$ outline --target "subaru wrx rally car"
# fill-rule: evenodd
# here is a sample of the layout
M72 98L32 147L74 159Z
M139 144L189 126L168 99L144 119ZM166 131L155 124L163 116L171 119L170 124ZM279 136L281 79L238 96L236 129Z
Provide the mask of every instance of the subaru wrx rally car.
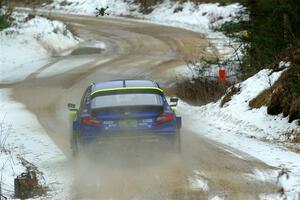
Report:
M180 148L180 139L181 117L177 116L174 108L177 104L178 98L171 98L171 104L168 103L162 89L156 82L148 80L119 80L113 81L91 84L84 93L78 110L74 104L69 103L68 106L71 112L72 131L71 144L73 152L76 156L81 149L92 144L101 145L98 141L103 141L115 139L133 139L138 138L142 139L149 138L155 138L160 141L166 141Z

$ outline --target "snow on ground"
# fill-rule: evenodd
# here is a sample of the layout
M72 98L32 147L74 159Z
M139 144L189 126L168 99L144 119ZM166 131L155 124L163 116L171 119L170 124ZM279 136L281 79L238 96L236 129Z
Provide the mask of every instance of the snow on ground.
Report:
M207 192L209 190L208 181L204 178L206 178L204 174L200 174L202 173L196 170L194 171L194 175L193 177L189 177L190 188L194 190L201 190L205 192Z
M224 200L224 199L218 196L214 196L214 197L209 200Z
M95 48L98 49L104 49L106 48L106 44L104 42L95 40L89 40L91 41L87 41L81 44L81 47Z
M253 179L258 180L262 182L265 182L276 183L277 179L276 176L277 178L278 173L275 172L277 171L271 170L267 170L253 169L251 174L246 174L246 178L247 176L250 180Z
M8 89L0 89L0 152L1 186L2 194L10 199L13 197L14 184L14 178L27 170L21 163L22 159L34 164L43 174L44 180L40 179L50 190L46 197L40 199L68 199L70 187L72 180L70 173L66 171L67 159L47 135L34 115L26 110L25 106L19 103L15 102L9 98L11 91ZM42 17L38 17L25 21L27 14L14 13L16 20L13 26L0 32L0 83L12 83L23 80L29 75L48 63L52 55L63 55L78 44L78 39L71 34L63 23L56 21L51 21Z
M233 132L250 137L255 137L261 139L265 139L269 140L276 139L285 139L284 134L295 129L300 129L295 120L293 123L288 123L288 119L281 116L283 115L273 116L267 115L267 107L263 107L259 109L250 109L248 103L260 93L264 90L272 85L279 77L282 73L274 73L269 76L270 70L262 70L254 76L237 85L241 90L238 95L234 95L230 101L220 108L220 101L206 105L200 108L199 113L200 116L208 116L211 121L220 120L220 125L223 130ZM194 107L190 108L194 110ZM209 116L206 115L209 113Z
M205 34L219 51L222 55L229 55L233 53L233 49L228 47L229 38L226 37L223 33L214 31L215 28L228 21L234 20L244 12L244 8L239 4L233 4L225 6L221 6L217 3L205 3L197 5L191 2L180 3L167 0L163 1L164 2L153 7L153 11L148 14L143 14L139 11L140 9L139 5L135 4L133 0L124 2L124 0L100 0L96 1L92 0L56 0L49 6L45 8L49 8L75 14L91 15L95 15L95 8L106 8L108 5L107 13L114 16L131 16L153 22L169 26L179 27L182 28Z
M9 98L11 91L8 89L1 89L0 92L0 131L1 151L0 156L1 178L2 189L3 195L11 199L14 193L14 178L27 170L25 168L21 163L21 158L26 160L38 167L38 170L43 173L44 180L40 179L41 183L50 188L48 195L40 199L68 199L70 192L70 186L72 182L71 174L67 170L68 161L64 155L56 146L48 136L39 123L35 115L27 111L24 105L13 101ZM4 149L11 151L6 153Z
M62 60L57 62L50 67L49 67L44 70L39 74L38 73L38 77L46 77L53 76L57 75L62 74L70 70L78 67L85 64L89 63L93 61L93 59L89 58L83 58L79 57L79 58L74 57L76 58L71 58L67 60Z
M49 5L45 6L45 8L51 8L51 9L63 11L69 13L84 15L95 15L96 11L96 8L105 8L108 6L107 12L111 15L118 16L125 16L129 15L134 16L138 16L142 15L137 11L139 10L139 6L133 3L134 2L133 0L125 2L122 0L53 0L53 3Z
M206 34L206 35L219 51L222 54L228 54L230 51L232 54L232 49L227 48L226 45L228 45L229 39L225 35L220 32L216 32L212 29L219 26L228 21L231 21L242 14L240 13L245 9L239 4L233 4L225 6L221 6L217 3L211 3L207 4L205 3L197 5L191 2L186 2L182 4L168 1L164 1L164 3L158 5L149 15L144 15L145 19L156 22L166 25L171 26L178 27Z
M262 70L254 76L239 84L241 89L239 93L233 96L231 101L225 104L223 108L220 107L220 101L199 107L191 106L183 102L179 103L178 107L178 111L184 116L186 123L191 123L186 127L193 127L195 132L232 147L240 150L272 166L279 168L286 168L291 171L289 180L282 178L281 183L288 192L289 199L298 199L297 195L300 193L300 155L289 150L266 142L260 141L265 139L270 140L287 140L283 135L287 132L293 130L300 130L299 122L288 123L288 119L281 115L273 116L267 114L267 108L263 107L259 109L251 109L248 105L249 101L255 97L261 92L272 85L278 79L282 72L277 72L269 76L270 70ZM267 173L276 180L273 172L260 172L254 170L253 175L246 174L244 175L251 178L255 177L259 180L266 179ZM266 197L262 195L262 199ZM243 157L238 155L236 157Z
M78 38L74 37L64 24L58 21L51 21L45 18L40 17L36 17L24 23L27 15L23 14L14 14L17 20L13 27L4 30L0 32L0 61L1 65L0 70L0 83L10 83L22 80L48 62L51 56L65 54L69 50L75 47L79 43Z

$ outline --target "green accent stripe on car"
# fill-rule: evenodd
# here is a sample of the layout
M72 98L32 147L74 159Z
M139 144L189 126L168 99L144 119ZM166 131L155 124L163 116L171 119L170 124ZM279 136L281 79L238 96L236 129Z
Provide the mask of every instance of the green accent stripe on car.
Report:
M116 91L121 90L125 91L123 90L157 90L161 92L163 92L163 90L159 88L155 87L124 87L120 88L112 88L97 90L91 93L93 94L91 94L92 96L98 93L105 92Z
M70 111L69 115L70 113L70 117L71 125L73 123L76 117L77 111Z

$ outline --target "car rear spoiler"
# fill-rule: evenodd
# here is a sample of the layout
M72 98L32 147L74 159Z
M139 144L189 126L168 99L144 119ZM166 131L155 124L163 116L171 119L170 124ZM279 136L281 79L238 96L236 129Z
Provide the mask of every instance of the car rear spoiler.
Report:
M112 95L115 94L142 94L156 94L163 95L163 90L159 88L155 87L126 87L122 88L113 88L97 90L93 92L92 91L91 98L94 98L98 96Z

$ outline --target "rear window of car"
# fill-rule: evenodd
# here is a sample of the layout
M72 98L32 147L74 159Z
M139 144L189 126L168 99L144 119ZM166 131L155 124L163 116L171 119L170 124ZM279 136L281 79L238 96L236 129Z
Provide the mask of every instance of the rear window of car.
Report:
M113 94L115 95L110 95L100 96L94 97L91 101L91 108L93 109L104 108L113 107L134 106L162 106L163 102L161 96L157 94Z

